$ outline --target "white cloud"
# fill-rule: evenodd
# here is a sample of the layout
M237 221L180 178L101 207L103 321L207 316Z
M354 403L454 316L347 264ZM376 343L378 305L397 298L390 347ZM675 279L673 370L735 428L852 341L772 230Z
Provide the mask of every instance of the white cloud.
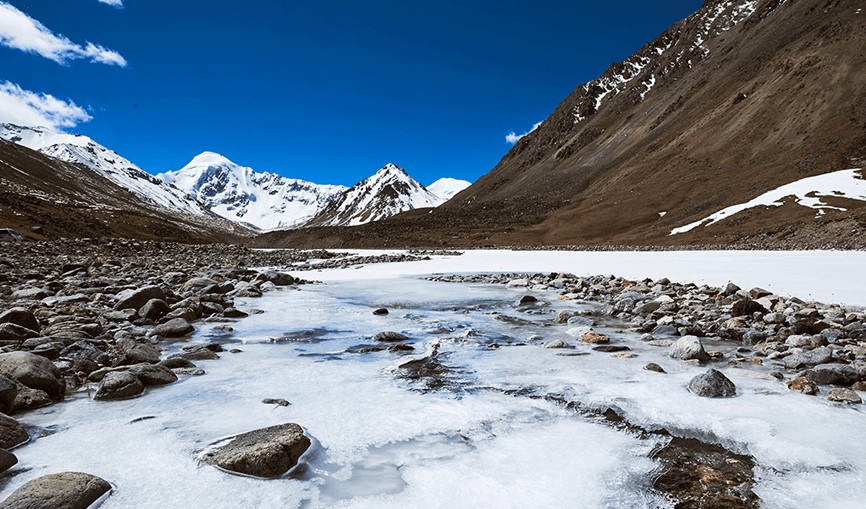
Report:
M92 117L82 108L72 102L58 99L48 94L31 92L23 89L17 84L6 81L0 83L0 123L12 123L25 126L44 126L58 131L73 127L80 123L89 121Z
M509 132L506 136L506 142L513 145L517 143L520 139L537 129L543 122L543 121L533 124L533 127L528 131L518 136L513 130Z
M123 5L122 0L98 0L99 2L107 4L116 8L123 8Z
M6 2L0 1L0 44L15 49L37 54L50 59L60 64L65 64L70 60L88 58L93 62L125 67L128 63L119 53L88 42L86 48L74 43L64 36L55 34L42 24Z

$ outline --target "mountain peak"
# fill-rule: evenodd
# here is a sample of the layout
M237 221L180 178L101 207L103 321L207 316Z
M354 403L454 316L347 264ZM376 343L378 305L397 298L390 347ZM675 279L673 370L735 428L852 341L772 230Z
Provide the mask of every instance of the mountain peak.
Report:
M223 155L210 151L206 151L194 157L190 163L186 166L201 166L226 165L238 166Z

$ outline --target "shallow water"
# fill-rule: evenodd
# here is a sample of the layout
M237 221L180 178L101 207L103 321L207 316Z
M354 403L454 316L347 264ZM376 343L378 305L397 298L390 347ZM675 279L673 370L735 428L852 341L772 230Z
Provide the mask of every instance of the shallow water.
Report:
M613 408L633 424L715 442L757 459L760 482L755 489L767 507L853 507L866 496L863 480L866 446L858 440L866 429L864 415L855 409L831 407L818 399L791 393L777 382L734 377L739 397L726 400L699 399L684 389L690 378L707 369L683 365L666 358L667 349L641 344L637 335L599 327L617 343L629 346L639 357L626 360L595 351L564 333L571 327L551 323L558 310L592 309L592 304L556 300L555 291L533 292L545 304L515 307L521 292L498 286L436 283L410 277L372 280L331 278L327 283L268 293L263 298L238 301L238 306L266 310L234 324L230 348L241 348L240 354L221 353L221 360L195 362L208 373L147 391L140 397L124 401L95 402L83 391L59 404L17 416L39 438L16 450L18 475L3 478L1 498L34 477L67 470L90 472L114 483L115 491L102 508L143 507L672 507L649 487L659 465L648 456L665 439L659 436L638 437L568 408L561 401L578 402L582 408ZM198 461L198 454L222 437L285 422L298 422L318 444L305 472L293 478L265 480L230 475ZM405 333L416 350L406 353L346 353L350 347L377 345L372 336L386 330ZM203 325L190 342L227 341L223 332L211 337L213 326ZM541 343L562 338L570 349L542 349ZM669 372L665 375L641 369L648 362L658 362ZM419 372L399 367L412 360L431 368ZM261 403L265 397L290 400L288 407ZM373 309L389 307L387 316L373 316ZM167 345L166 356L184 345Z

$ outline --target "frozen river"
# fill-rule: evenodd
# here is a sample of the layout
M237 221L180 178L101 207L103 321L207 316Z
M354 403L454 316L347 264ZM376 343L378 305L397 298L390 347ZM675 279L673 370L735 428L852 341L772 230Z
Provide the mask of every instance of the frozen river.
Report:
M221 360L195 362L207 372L124 401L95 402L83 391L59 404L16 416L40 438L15 450L22 473L6 479L0 498L36 476L69 470L91 473L110 481L116 488L102 508L373 507L673 507L650 487L660 465L649 453L668 438L625 432L566 406L564 400L588 409L613 408L632 425L721 444L734 452L755 458L756 491L764 507L861 507L865 499L866 421L858 406L838 409L817 398L790 392L779 382L737 377L738 397L723 400L699 398L684 389L690 378L707 370L667 359L667 349L642 344L636 335L602 323L596 329L631 347L637 358L624 359L597 352L566 334L569 326L551 324L558 310L593 309L594 304L559 301L555 290L532 293L547 304L526 308L513 305L523 292L497 285L426 282L421 275L442 272L563 272L659 278L722 285L731 280L743 287L762 286L781 294L793 294L822 300L863 304L863 253L798 254L778 253L500 253L470 252L460 257L435 257L434 261L379 265L301 274L322 283L238 301L238 307L265 310L231 325L235 331L226 334L202 324L190 342L214 341L241 353L221 353ZM262 480L227 474L197 460L202 451L221 437L286 422L298 422L316 440L306 473L295 478ZM409 335L414 352L359 352L376 344L371 337L385 330ZM431 362L435 375L419 376L399 366L413 359ZM543 349L540 344L559 338L574 348L560 350ZM663 365L666 375L642 369L649 361ZM266 397L290 400L288 407L261 403ZM387 316L372 315L381 306L391 310ZM184 344L167 345L169 355Z

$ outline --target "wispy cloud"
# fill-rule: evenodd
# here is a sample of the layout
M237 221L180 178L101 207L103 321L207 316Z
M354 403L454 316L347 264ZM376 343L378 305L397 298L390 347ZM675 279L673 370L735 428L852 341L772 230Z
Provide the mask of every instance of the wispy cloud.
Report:
M123 4L122 0L97 0L101 3L107 4L116 8L123 8Z
M0 122L29 126L42 126L60 130L73 127L80 123L89 121L92 117L82 108L72 102L58 99L48 94L31 92L23 89L17 84L6 81L0 83Z
M543 121L533 124L533 127L528 131L522 134L518 135L512 130L506 136L506 142L513 145L517 143L520 139L537 129L543 122Z
M128 63L119 53L89 42L83 47L74 43L64 36L55 34L42 24L6 2L0 1L0 44L15 49L37 54L64 65L70 60L81 59L89 59L94 62L125 67ZM119 0L108 0L108 3L121 1Z

